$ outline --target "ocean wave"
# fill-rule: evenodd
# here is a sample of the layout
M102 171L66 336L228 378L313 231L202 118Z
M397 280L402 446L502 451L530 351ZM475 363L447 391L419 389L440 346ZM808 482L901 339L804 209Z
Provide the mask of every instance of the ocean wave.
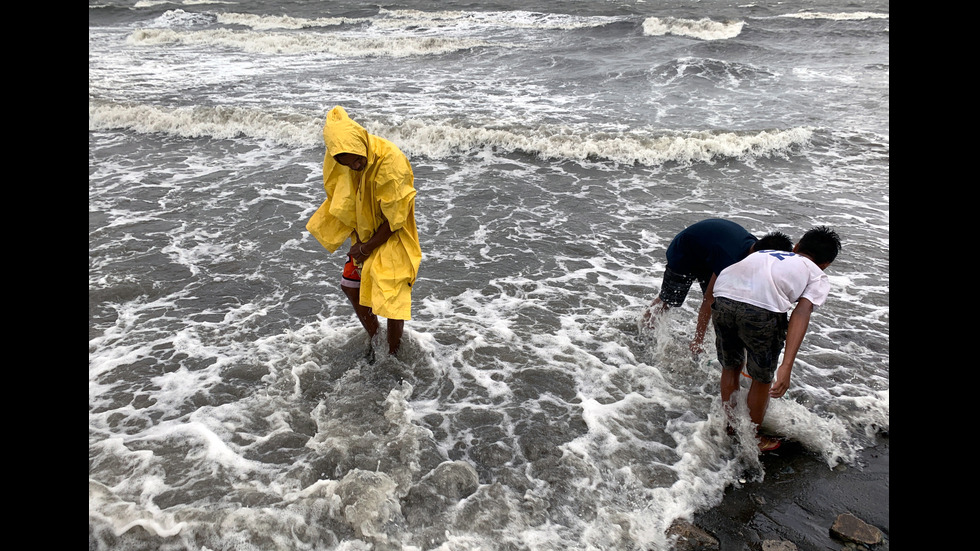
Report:
M256 30L287 29L299 29L314 28L363 23L371 20L364 18L355 18L333 17L311 19L294 17L283 15L277 16L240 13L221 13L216 15L219 23L246 26Z
M148 26L155 28L170 28L212 24L218 21L218 17L214 14L206 13L186 12L180 8L173 10L168 10L151 22Z
M481 28L501 28L556 30L569 30L598 27L622 21L622 17L606 16L579 16L567 14L535 12L521 10L480 12L468 11L439 11L431 12L416 10L395 10L381 9L379 13L382 17L371 22L376 27L452 27L464 29Z
M744 21L716 21L706 18L694 20L669 17L665 18L649 17L643 21L643 34L649 36L661 36L669 34L707 40L720 40L734 38L740 34L744 25Z
M312 117L227 106L169 108L147 105L123 105L111 103L89 102L89 131L127 129L142 133L161 133L188 138L210 137L221 139L229 139L243 136L259 139L268 139L280 143L302 147L314 147L322 143L321 133L322 121Z
M217 23L227 25L235 25L249 27L255 30L272 30L276 29L291 30L328 27L365 22L369 19L360 19L337 17L309 19L293 17L284 15L276 16L240 13L187 12L179 8L166 11L146 26L152 28L176 28L211 25Z
M443 124L429 124L418 121L407 121L401 125L390 127L366 125L371 132L385 137L411 150L433 157L444 157L460 152L469 152L493 148L500 150L525 153L548 159L582 161L608 160L618 163L656 166L671 162L682 163L712 162L721 158L738 158L748 156L765 156L787 151L808 142L813 132L806 128L742 133L732 132L695 131L671 133L642 131L596 132L592 126L540 125L529 128L519 127L480 127L464 128Z
M288 54L325 53L350 57L403 57L425 55L438 55L490 45L492 44L483 40L460 38L425 37L357 37L309 33L287 34L219 29L196 31L179 31L171 29L139 29L128 35L127 42L136 45L163 45L180 44L185 45L232 48L252 53L269 54Z
M229 0L182 0L178 1L172 0L138 0L133 7L134 9L147 8L151 8L167 4L194 5L223 4L236 4L237 2Z
M873 12L801 12L792 14L782 14L777 17L804 19L824 19L840 21L851 20L884 19L888 19L890 15Z
M362 124L370 133L388 138L411 156L423 156L436 159L481 153L489 150L501 153L525 153L545 159L633 164L656 166L671 162L684 164L710 162L726 158L761 157L784 154L809 143L814 131L805 127L777 130L731 132L701 131L670 132L643 130L615 131L596 131L593 126L549 125L460 126L446 123L411 119L395 125L367 121ZM278 113L229 106L172 108L143 105L120 105L111 103L89 102L89 131L127 129L142 133L161 133L190 138L207 137L230 139L242 136L269 140L292 147L315 148L322 147L322 117L298 113Z
M707 80L717 84L735 87L746 85L753 85L760 82L771 80L775 76L772 72L746 64L707 58L685 57L667 62L652 69L651 74L663 82L668 84L677 81L692 78Z
M568 30L599 27L625 20L621 17L605 16L579 16L567 14L533 12L520 10L491 12L454 11L391 10L382 8L376 17L367 18L327 17L314 19L281 15L267 15L231 12L217 13L187 13L180 9L170 10L158 19L163 23L181 24L186 20L192 23L198 23L203 16L222 24L244 26L256 30L321 28L342 25L367 24L375 28L385 30L410 30L417 32L434 29L467 32L505 28L515 29Z

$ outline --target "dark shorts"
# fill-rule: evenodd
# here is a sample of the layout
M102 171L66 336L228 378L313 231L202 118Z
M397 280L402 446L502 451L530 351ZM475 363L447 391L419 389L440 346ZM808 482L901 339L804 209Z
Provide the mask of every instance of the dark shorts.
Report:
M716 297L712 306L712 321L715 329L717 357L724 369L739 370L744 360L749 377L765 385L772 382L779 357L785 342L788 325L787 314L774 312L748 304L722 297Z
M679 273L673 270L669 266L666 267L659 295L661 301L671 307L679 307L684 301L694 281L697 280L703 293L706 290L708 282L707 278L702 280L693 275Z
M358 288L360 287L360 273L361 267L354 264L352 257L348 256L343 271L341 285L345 287Z

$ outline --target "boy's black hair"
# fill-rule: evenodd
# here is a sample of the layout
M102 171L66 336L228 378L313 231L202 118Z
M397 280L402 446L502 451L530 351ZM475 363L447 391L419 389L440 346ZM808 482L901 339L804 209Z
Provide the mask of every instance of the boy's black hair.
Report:
M806 232L800 240L798 244L798 252L806 254L811 257L816 264L820 264L829 263L833 261L842 248L839 236L835 231L826 226L818 226Z
M775 231L767 234L758 240L754 246L754 251L769 250L776 250L790 252L793 248L793 243L790 237L782 232Z

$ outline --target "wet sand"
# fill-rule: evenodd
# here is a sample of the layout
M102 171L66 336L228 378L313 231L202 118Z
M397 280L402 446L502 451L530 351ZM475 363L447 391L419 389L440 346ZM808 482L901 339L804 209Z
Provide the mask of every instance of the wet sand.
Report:
M764 540L790 541L801 551L843 550L846 543L830 536L830 529L839 514L849 513L880 530L885 541L874 547L874 551L887 551L889 547L889 445L888 437L882 437L876 447L864 449L856 465L831 468L818 456L802 449L798 443L786 442L780 449L763 456L764 480L727 488L722 504L712 509L698 514L691 520L695 525L711 533L720 541L722 551L758 551Z

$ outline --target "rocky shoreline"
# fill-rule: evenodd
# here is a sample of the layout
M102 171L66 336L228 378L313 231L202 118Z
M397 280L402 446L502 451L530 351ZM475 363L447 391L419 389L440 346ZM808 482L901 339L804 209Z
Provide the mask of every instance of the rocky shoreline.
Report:
M763 455L764 480L728 487L721 504L709 510L697 513L690 522L678 521L670 531L678 536L674 551L864 551L887 551L889 547L889 455L888 438L885 434L874 447L865 449L856 465L830 469L822 459L791 442L784 443L782 449Z

